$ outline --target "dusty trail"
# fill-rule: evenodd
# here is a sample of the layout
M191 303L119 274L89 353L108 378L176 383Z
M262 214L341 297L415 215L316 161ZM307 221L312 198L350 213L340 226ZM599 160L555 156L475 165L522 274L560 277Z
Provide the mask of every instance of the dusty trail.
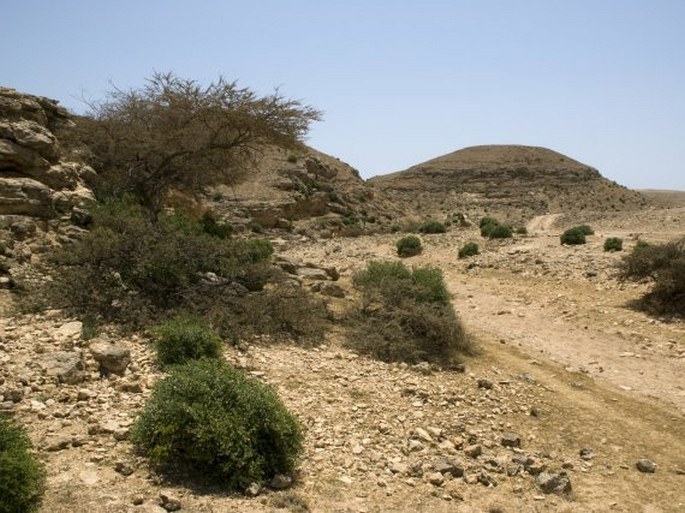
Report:
M546 232L551 229L553 225L563 214L558 213L554 214L548 214L534 217L526 226L528 233L534 233Z

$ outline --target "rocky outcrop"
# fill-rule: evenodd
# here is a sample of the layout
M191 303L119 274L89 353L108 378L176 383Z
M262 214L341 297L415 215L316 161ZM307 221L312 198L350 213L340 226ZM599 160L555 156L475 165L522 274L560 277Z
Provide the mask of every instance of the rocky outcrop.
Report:
M55 133L73 125L69 113L54 100L21 93L12 89L0 87L0 216L14 216L18 215L49 219L68 212L75 206L81 206L94 200L89 186L96 173L88 166L80 163L67 161Z

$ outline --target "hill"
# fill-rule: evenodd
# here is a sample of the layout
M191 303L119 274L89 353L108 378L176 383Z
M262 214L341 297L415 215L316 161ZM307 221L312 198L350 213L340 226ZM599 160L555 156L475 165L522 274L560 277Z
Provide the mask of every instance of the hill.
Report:
M372 178L369 183L389 194L395 201L412 207L424 215L447 215L456 209L471 215L495 214L516 221L524 221L536 215L561 212L570 213L593 211L617 211L638 209L647 205L647 199L639 193L628 189L606 179L594 168L546 148L515 145L490 145L465 148L411 167L407 170Z

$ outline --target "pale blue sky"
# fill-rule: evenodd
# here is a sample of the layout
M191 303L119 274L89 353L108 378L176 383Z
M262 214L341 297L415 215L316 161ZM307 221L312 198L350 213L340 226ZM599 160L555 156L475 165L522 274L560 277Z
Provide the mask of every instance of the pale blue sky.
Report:
M0 85L54 98L77 113L85 110L78 97L99 98L114 84L124 88L140 86L154 71L169 71L207 83L221 75L266 94L275 87L324 111L324 121L314 125L307 143L356 167L366 177L396 171L469 145L515 143L548 147L595 167L607 177L627 186L685 189L685 0L427 0L423 1L251 0L235 1L203 0L5 0L0 8L1 27Z

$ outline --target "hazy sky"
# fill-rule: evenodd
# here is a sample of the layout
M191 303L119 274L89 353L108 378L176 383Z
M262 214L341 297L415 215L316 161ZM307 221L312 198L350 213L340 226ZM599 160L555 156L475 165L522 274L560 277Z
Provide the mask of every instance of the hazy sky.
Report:
M389 0L240 0L23 0L2 2L0 85L54 98L77 113L85 110L78 97L99 98L114 84L121 88L137 87L155 71L168 71L209 84L221 74L261 93L271 93L275 87L324 111L324 121L314 125L307 143L357 167L364 178L395 171L470 145L515 143L548 147L599 169L607 177L627 186L685 189L685 0Z

